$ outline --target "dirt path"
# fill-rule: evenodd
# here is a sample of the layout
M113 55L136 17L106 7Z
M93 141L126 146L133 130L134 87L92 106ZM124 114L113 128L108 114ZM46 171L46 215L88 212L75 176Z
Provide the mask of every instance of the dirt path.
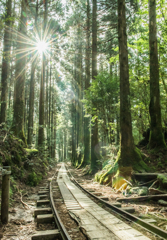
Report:
M31 240L31 236L35 233L36 230L42 230L45 228L42 225L37 228L36 224L34 220L33 214L36 207L36 200L38 200L38 196L37 194L39 190L39 188L43 186L49 179L51 177L54 175L54 169L53 169L48 172L48 176L44 178L39 185L35 187L31 187L24 184L20 182L17 186L18 191L12 195L11 200L10 198L9 219L9 223L5 225L4 224L2 228L3 232L3 236L2 240Z

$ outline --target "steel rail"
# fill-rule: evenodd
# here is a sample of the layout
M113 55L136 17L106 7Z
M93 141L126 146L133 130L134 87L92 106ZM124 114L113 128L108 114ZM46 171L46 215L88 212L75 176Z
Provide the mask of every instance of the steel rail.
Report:
M165 231L162 229L149 223L148 223L141 219L123 210L120 209L122 208L119 208L99 198L92 193L87 190L80 185L75 179L72 175L70 171L68 170L67 170L68 172L71 176L71 181L73 181L80 189L84 191L91 196L113 210L114 212L118 214L122 217L129 221L129 220L134 222L134 223L139 225L148 230L153 234L157 235L162 238L165 239L167 239L167 231Z
M51 179L49 188L50 196L50 201L53 214L56 224L60 232L61 236L63 240L72 240L64 226L60 218L57 210L56 209L53 198L52 189L52 183L53 177L52 180Z

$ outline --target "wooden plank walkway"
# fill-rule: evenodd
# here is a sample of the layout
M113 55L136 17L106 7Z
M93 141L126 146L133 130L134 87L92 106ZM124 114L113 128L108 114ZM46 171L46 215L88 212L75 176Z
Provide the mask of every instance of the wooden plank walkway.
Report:
M66 168L63 163L59 171L57 181L62 195L66 206L72 218L74 218L78 223L80 227L87 235L89 239L96 240L102 239L105 240L111 240L109 239L116 240L148 240L150 239L138 231L134 229L124 222L108 212L100 207L82 192L76 185L72 183L67 174Z

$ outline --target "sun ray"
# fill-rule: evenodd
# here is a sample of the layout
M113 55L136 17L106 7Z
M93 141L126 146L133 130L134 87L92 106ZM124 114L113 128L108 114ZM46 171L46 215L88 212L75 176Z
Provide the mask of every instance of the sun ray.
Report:
M30 59L30 62L27 62L25 66L20 72L16 77L15 75L15 80L19 79L17 78L21 76L23 72L27 69L29 63L33 63L32 62ZM34 57L34 60L37 56L37 52Z

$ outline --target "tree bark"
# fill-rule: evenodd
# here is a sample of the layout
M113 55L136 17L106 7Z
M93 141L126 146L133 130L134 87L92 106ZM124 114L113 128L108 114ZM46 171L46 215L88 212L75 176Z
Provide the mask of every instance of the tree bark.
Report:
M11 46L10 33L10 29L11 22L10 18L11 16L11 12L12 0L8 0L6 4L5 24L3 48L2 67L1 80L1 90L2 88L1 95L1 110L0 119L0 123L5 122L6 122L6 115L7 105L8 87L8 81L10 62L10 52Z
M39 122L38 139L38 144L39 146L43 146L45 138L44 133L44 125L45 119L44 102L44 94L45 90L44 87L45 75L46 57L43 51L42 56L42 65L41 78L40 91L39 108ZM45 12L44 16L43 39L45 35L47 30L46 29L47 22L48 10L48 2L49 1L45 0L44 3Z
M87 22L86 39L86 57L85 66L86 64L85 70L86 74L85 83L85 90L87 90L89 88L90 84L90 7L89 0L87 0ZM90 117L84 117L84 155L83 166L86 166L90 161Z
M54 160L55 156L56 140L56 110L55 105L56 107L56 101L54 96L57 94L53 93L52 96L52 109L51 124L51 156ZM63 150L63 145L62 148ZM54 89L53 90L54 92ZM63 158L63 155L62 156Z
M35 80L35 71L37 63L37 57L35 57L35 54L32 54L32 58L31 71L30 88L29 103L29 107L28 124L28 138L27 142L30 146L32 144L33 130L34 107L34 96ZM37 32L37 27L38 11L38 0L37 1L36 5L35 22L35 29Z
M76 113L77 115L76 106L76 98L75 93L76 95L76 91L75 84L76 86L75 80L76 68L74 68L74 72L73 74L74 76L72 84L73 96L71 107L71 116L72 126L71 131L72 129L72 142L71 140L72 146L72 162L73 166L75 166L76 160ZM76 63L76 56L74 60Z
M127 44L126 26L125 7L125 0L118 0L118 32L119 48L119 52L120 74L120 149L118 155L118 159L119 167L122 166L133 166L134 169L139 169L139 164L143 168L144 168L144 164L143 164L140 152L137 148L135 148L132 132L131 114L130 105L130 100L129 77L128 55Z
M23 49L25 49L27 44L22 36L26 36L27 32L26 22L27 20L26 12L27 6L28 5L27 0L22 0L21 5L21 14L19 32L17 39L16 61L15 85L14 96L15 94L14 107L13 124L12 131L13 129L15 135L20 138L26 143L26 141L24 133L24 97L25 93L24 90L25 84L26 64L26 57L23 52L22 54Z
M67 138L66 133L66 128L64 131L64 159L65 161L67 157L66 153L67 151L67 141L66 136Z
M156 22L156 4L155 0L149 0L149 41L150 61L150 101L149 110L151 121L150 130L149 147L152 148L166 147L163 134L162 132L161 117L160 95L159 84L159 67L158 58L157 43Z
M38 145L41 146L44 144L44 121L45 117L44 112L44 87L45 71L45 63L44 54L43 52L42 61L42 68L41 77L40 90L39 107L39 121L38 138Z
M78 33L79 44L78 47L78 65L77 69L78 75L77 73L78 89L78 129L77 133L78 137L78 147L77 145L78 151L77 159L78 163L77 162L78 166L81 164L81 156L82 154L81 149L83 145L83 140L82 142L83 136L83 129L82 112L82 80L83 80L82 77L82 39L81 30L79 26Z
M92 81L97 75L97 0L93 0L93 7L92 24ZM98 124L97 117L91 129L91 168L92 172L98 171L97 170L98 168L98 164L97 160L99 159L99 154L98 137Z
M35 80L35 75L34 77L35 73L36 63L36 59L35 59L32 64L31 67L31 72L30 87L29 104L29 108L28 125L28 138L27 142L30 146L32 143L33 130L33 126L34 110L34 96Z

